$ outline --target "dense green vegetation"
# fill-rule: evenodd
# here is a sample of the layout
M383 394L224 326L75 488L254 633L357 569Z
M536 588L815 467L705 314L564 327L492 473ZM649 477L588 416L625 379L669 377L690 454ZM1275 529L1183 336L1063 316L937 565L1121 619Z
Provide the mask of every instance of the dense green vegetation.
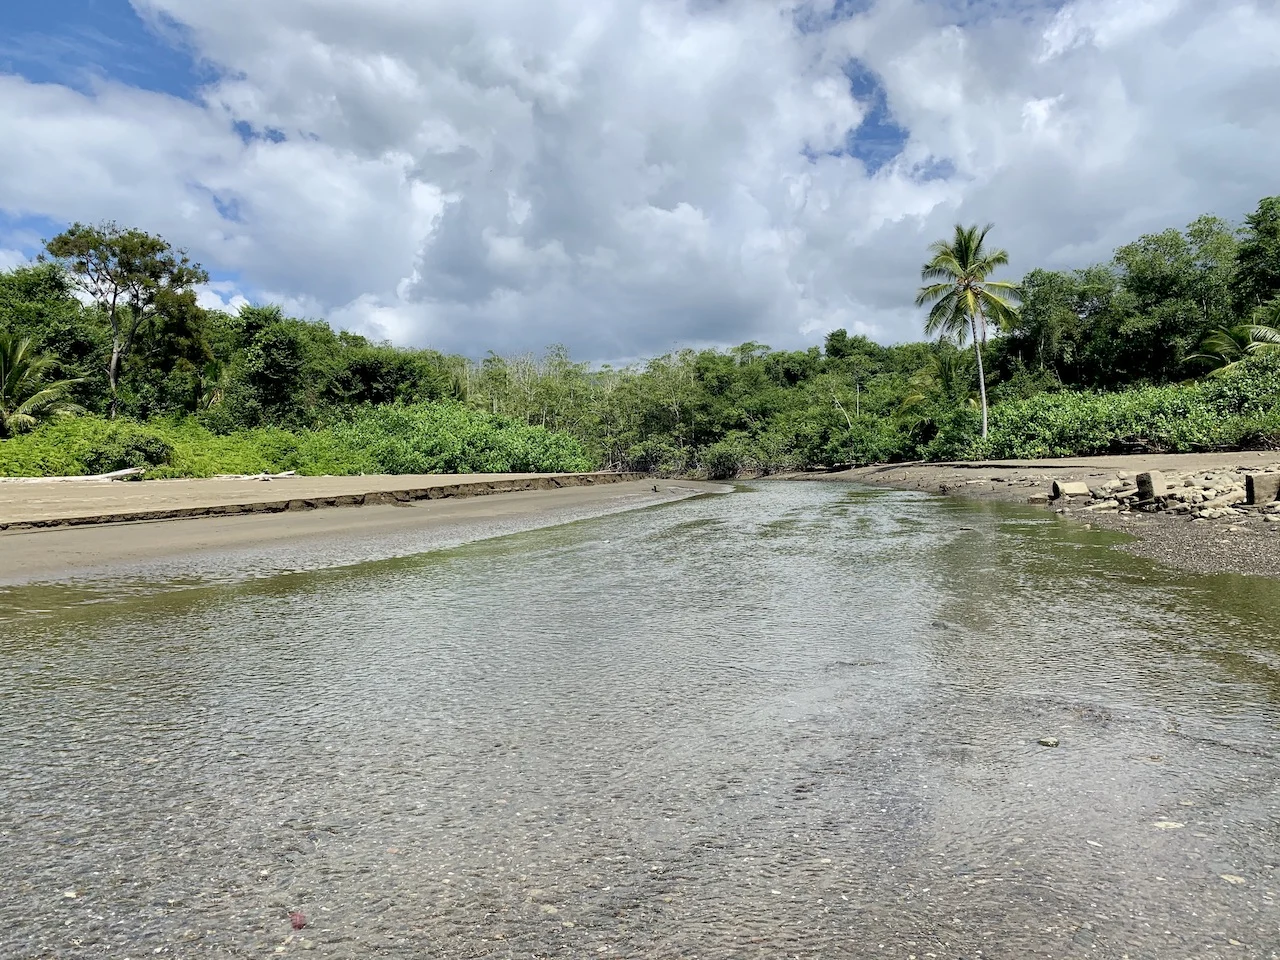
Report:
M261 426L220 435L211 431L196 418L154 420L144 424L92 415L62 420L7 440L0 450L0 476L95 474L131 467L148 467L148 477L206 477L226 473L240 474L294 470L303 474L527 472L538 471L573 472L591 469L593 462L577 438L509 421L452 403L408 405L396 404L362 409L350 418L316 429L287 430Z
M930 250L920 302L935 305L922 319L941 340L885 346L838 329L807 351L775 351L754 342L725 350L679 351L629 368L589 368L556 346L541 356L466 358L381 344L261 305L230 314L199 308L193 290L206 273L159 238L113 226L74 227L48 244L48 260L0 273L0 353L8 356L24 341L22 386L0 388L0 475L97 472L137 464L157 476L296 470L303 473L571 470L598 466L727 477L737 473L900 459L1067 455L1140 449L1191 450L1280 445L1280 198L1267 198L1237 228L1212 216L1119 247L1111 261L1074 271L1031 270L1017 285L990 277L1008 259L1004 251L981 248L987 232L965 227ZM44 398L16 421L11 413L35 395ZM990 430L983 436L984 393L990 402Z

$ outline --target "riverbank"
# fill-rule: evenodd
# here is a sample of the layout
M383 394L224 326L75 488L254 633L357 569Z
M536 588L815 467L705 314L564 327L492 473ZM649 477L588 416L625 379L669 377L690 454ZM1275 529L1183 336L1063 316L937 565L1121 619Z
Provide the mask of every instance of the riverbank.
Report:
M224 478L139 481L119 480L78 480L74 478L28 478L0 480L0 531L19 529L178 519L258 513L298 512L322 508L403 504L417 501L610 484L644 479L644 473L580 473L436 474L420 475L228 477Z
M28 504L38 502L52 525L14 524L0 534L0 583L56 578L83 570L149 562L199 552L266 551L285 545L331 553L324 565L354 560L362 551L346 549L352 543L404 538L406 553L545 527L730 489L710 482L637 480L621 474L477 479L458 477L290 478L265 484L254 481L151 481L138 483L56 484L23 485ZM361 509L317 509L287 506L300 499L326 499L364 496ZM126 513L87 513L111 503L116 510L124 498L136 517L164 513L175 517L122 520ZM18 498L8 484L0 484L6 516L11 516ZM246 507L235 515L217 512L221 505ZM262 488L278 491L279 500L262 500ZM429 491L426 496L396 499L404 491ZM115 517L117 522L88 522L91 517ZM364 495L341 490L365 488ZM249 509L265 504L272 509Z
M1221 515L1205 519L1196 518L1190 509L1182 513L1120 509L1103 497L1051 499L1054 482L1081 482L1099 493L1107 484L1129 482L1141 472L1158 471L1179 483L1186 478L1222 478L1223 485L1234 483L1233 477L1280 469L1280 455L1273 451L1191 454L1102 456L1064 459L890 464L832 472L787 474L780 479L857 483L931 492L976 500L1012 503L1050 511L1093 527L1123 532L1135 538L1121 546L1131 553L1194 572L1251 574L1280 578L1280 522L1267 522L1262 511L1234 504L1227 505Z

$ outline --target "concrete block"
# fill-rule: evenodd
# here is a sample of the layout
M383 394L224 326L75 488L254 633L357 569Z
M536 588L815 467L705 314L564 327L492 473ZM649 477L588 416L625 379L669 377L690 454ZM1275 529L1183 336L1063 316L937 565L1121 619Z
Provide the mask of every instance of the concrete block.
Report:
M1280 499L1280 472L1270 474L1253 474L1247 475L1245 481L1246 485L1247 501L1249 505L1260 505L1269 503Z
M1140 501L1145 501L1168 496L1168 486L1164 475L1158 471L1139 473L1136 479Z
M1090 490L1086 482L1064 481L1054 480L1052 486L1052 499L1060 499L1064 497L1087 497L1091 496Z

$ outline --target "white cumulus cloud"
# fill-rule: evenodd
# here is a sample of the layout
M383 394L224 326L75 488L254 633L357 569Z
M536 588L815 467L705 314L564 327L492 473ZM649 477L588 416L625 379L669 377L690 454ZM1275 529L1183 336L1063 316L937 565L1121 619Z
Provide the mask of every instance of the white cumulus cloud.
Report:
M190 48L211 77L190 102L103 79L87 91L0 75L0 212L59 221L111 218L163 234L236 283L215 285L201 295L213 306L273 297L291 310L380 337L474 354L567 342L579 356L600 360L634 357L684 344L725 344L754 339L789 348L813 342L838 325L889 341L919 336L920 315L910 305L926 245L957 221L996 221L995 241L1011 250L1015 272L1037 265L1071 266L1107 256L1114 245L1209 211L1237 218L1276 188L1273 159L1280 150L1279 8L1270 0L1099 2L878 0L847 16L827 0L418 0L132 0L139 15ZM858 141L902 138L880 166ZM0 248L20 245L0 229Z

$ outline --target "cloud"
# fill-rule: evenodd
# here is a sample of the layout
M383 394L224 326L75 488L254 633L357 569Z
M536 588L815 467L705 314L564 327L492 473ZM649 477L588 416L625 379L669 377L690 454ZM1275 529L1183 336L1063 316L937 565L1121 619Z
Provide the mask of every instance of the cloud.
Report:
M1071 266L1106 257L1114 245L1210 211L1237 218L1275 187L1270 162L1280 145L1274 52L1280 39L1280 13L1269 0L1074 2L1041 5L1003 0L961 7L943 0L884 0L856 5L780 0L574 0L405 3L401 0L135 0L136 11L190 48L213 79L190 101L104 80L84 91L0 75L0 169L0 210L61 220L113 218L169 236L237 284L208 291L209 303L271 297L296 311L377 336L474 354L565 342L584 358L621 359L690 344L759 340L788 348L813 342L838 325L889 341L918 337L920 318L910 305L926 245L957 220L997 222L996 242L1011 249L1015 271L1041 264Z
M30 259L23 252L15 249L0 248L0 271L9 270L27 264Z

